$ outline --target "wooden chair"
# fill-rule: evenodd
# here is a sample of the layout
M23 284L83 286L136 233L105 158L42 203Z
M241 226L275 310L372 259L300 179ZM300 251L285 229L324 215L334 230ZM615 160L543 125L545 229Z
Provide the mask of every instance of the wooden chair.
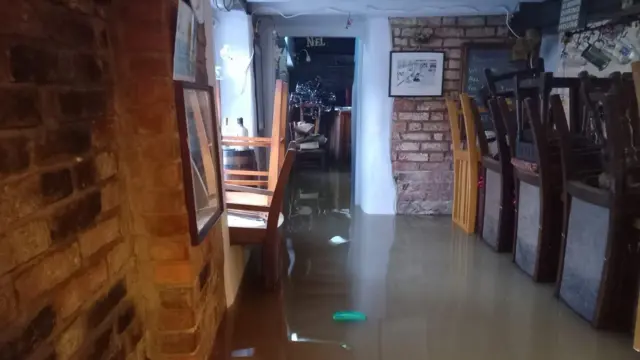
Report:
M265 187L269 190L273 191L276 185L279 171L283 165L286 147L286 125L288 101L288 84L281 80L277 80L274 99L274 112L273 116L271 137L246 137L226 136L222 138L222 146L260 147L269 148L269 166L268 171L244 170L238 170L224 169L224 176L231 175L253 177L256 179L229 179L225 180L225 184L231 185L252 186ZM263 179L267 176L267 180Z
M452 136L454 165L454 188L453 211L453 222L463 229L468 234L474 233L476 228L476 221L478 197L478 185L479 151L476 145L477 141L475 123L473 120L473 110L471 106L471 100L467 94L461 94L460 96L464 118L466 140L462 138L462 133L460 127L460 115L457 104L454 100L448 99L446 101Z
M632 82L616 75L611 79L609 92L600 98L604 109L604 122L606 138L602 147L605 155L589 159L584 153L576 155L575 149L569 153L567 176L566 195L569 205L567 209L563 257L558 278L558 296L571 308L597 328L628 331L632 329L638 289L638 253L639 235L634 226L640 213L640 187L635 179L640 174L635 147L636 141L632 128L638 122L636 96ZM559 99L551 98L554 117L562 118L563 114L560 108ZM595 175L601 172L600 181ZM609 179L604 184L601 179Z
M477 107L473 102L471 104L475 119L481 154L481 171L484 181L483 194L480 198L483 217L478 217L483 224L479 233L482 239L498 252L508 252L512 250L513 244L513 220L514 216L513 195L513 170L504 119L510 115L508 107L504 98L498 99L489 99L488 104L498 145L498 151L497 156L489 153L485 133L482 129ZM506 117L501 113L506 111Z
M234 192L240 192L242 196L227 204L229 211L229 219L230 241L232 245L262 245L262 273L266 288L273 288L278 282L282 267L283 255L282 243L279 230L284 221L284 217L281 213L286 186L288 182L296 154L295 146L290 146L286 153L283 165L278 176L277 182L274 191L234 185L227 185L227 198L233 200Z

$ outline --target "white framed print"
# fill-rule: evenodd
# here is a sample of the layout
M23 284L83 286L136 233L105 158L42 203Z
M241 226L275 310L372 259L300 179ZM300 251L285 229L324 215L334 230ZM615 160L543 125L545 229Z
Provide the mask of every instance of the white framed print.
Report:
M391 51L390 56L389 97L416 97L439 96L443 96L444 60L444 52L428 51Z

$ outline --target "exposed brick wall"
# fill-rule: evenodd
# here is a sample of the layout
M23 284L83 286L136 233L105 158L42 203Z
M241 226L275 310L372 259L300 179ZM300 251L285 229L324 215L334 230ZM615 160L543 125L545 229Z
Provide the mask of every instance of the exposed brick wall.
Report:
M211 351L215 332L226 308L223 281L223 258L221 225L215 226L202 246L190 247L172 78L172 35L177 7L177 0L28 0L18 1L0 0L0 137L0 359L122 359L133 360L175 358L205 359ZM204 27L198 28L198 81L206 83Z
M172 67L173 61L173 34L178 0L113 0L114 13L112 31L116 60L116 81L115 106L118 119L121 164L125 179L130 207L131 232L134 240L142 282L138 285L144 293L147 330L147 356L152 359L178 358L205 359L211 351L217 328L226 309L223 274L224 259L221 222L211 230L206 240L196 248L191 246L183 179ZM207 84L205 53L206 44L204 26L198 28L197 74L196 81L201 84Z
M113 79L111 75L110 44L105 29L107 25L108 1L89 1L1 0L0 5L0 118L0 359L63 359L76 358L99 359L110 357L123 358L144 350L140 344L144 329L134 300L136 274L132 243L122 218L121 175L114 132Z
M392 139L392 160L394 175L397 185L397 214L451 214L451 208L453 175L452 166L451 138L444 98L449 97L457 97L461 88L461 67L462 45L467 42L507 42L508 34L504 16L476 16L466 17L390 18L394 50L436 50L445 52L444 97L414 98L399 98L394 100ZM416 39L421 33L430 37L427 43L421 42Z

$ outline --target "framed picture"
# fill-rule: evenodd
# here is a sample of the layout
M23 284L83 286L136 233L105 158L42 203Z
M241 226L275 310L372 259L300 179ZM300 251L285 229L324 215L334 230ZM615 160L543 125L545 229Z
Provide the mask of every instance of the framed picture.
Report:
M190 6L183 1L179 1L174 48L174 65L173 74L174 80L186 81L191 82L195 82L196 74L196 24L194 12Z
M415 52L391 51L390 59L389 97L412 97L443 96L444 60L444 52L439 52L431 51L425 52L421 51Z
M213 88L207 85L200 85L179 81L175 81L176 110L178 119L186 203L188 214L192 245L199 245L205 238L209 231L221 216L223 209L223 199L222 180L217 125L214 120L214 105Z

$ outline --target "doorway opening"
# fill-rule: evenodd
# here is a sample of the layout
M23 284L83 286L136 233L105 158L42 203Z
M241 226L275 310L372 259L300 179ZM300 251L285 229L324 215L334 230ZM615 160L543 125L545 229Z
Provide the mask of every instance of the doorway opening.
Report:
M289 139L298 144L298 153L294 174L294 187L300 198L292 199L296 204L300 200L317 200L319 207L336 211L348 212L351 206L352 194L351 172L353 159L352 152L352 103L354 87L356 38L325 37L285 37L285 52L290 92L287 125Z

